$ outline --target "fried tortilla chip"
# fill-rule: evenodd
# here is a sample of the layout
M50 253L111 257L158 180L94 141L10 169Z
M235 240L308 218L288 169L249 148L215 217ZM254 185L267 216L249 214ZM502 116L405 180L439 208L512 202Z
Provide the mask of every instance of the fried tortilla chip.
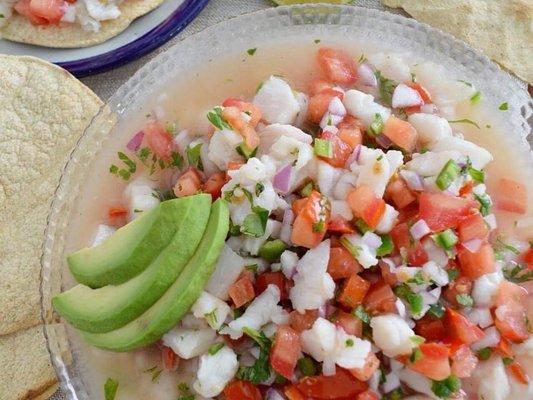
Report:
M533 2L529 0L504 0L500 1L488 0L381 0L385 5L396 8L401 8L418 20L445 31L466 42L527 82L533 83L533 64L530 59L533 52Z
M8 40L47 47L62 48L75 48L92 46L103 42L117 35L127 28L134 20L158 7L165 0L125 0L119 7L122 13L117 19L102 21L101 26L98 32L92 32L84 30L79 24L41 25L34 25L26 18L20 15L16 14L9 18L5 26L0 29L0 36Z
M38 398L46 398L43 396L53 394L57 380L46 345L42 326L38 326L6 336L0 336L0 400L22 400Z
M50 204L62 170L74 145L102 105L100 99L88 88L63 69L36 58L0 55L0 267L0 336L23 330L41 323L40 310L40 264L41 250Z

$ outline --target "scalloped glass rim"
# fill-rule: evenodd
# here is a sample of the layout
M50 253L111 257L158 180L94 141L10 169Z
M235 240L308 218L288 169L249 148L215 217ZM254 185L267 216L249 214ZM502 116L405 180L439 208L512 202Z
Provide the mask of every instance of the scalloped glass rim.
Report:
M149 62L124 84L100 111L77 143L64 170L52 204L43 246L41 287L42 313L47 341L53 364L69 399L84 400L89 398L83 382L83 378L76 367L75 356L70 351L68 334L63 325L57 323L51 305L52 296L60 291L64 240L72 205L79 191L80 183L88 172L86 167L96 155L106 137L116 123L129 112L137 109L148 96L164 84L163 76L167 79L195 62L224 48L226 41L230 40L246 49L252 38L262 37L284 39L287 31L313 33L327 27L328 32L347 33L356 31L359 36L372 34L373 38L384 39L402 49L422 54L429 59L447 67L455 74L474 83L483 93L485 98L495 106L505 101L509 104L508 119L509 127L514 134L519 135L524 146L520 150L528 153L531 160L527 168L533 167L533 154L527 140L531 140L531 127L528 122L533 115L533 103L530 97L510 76L487 58L452 36L413 19L377 10L350 6L302 5L273 8L237 17L210 27L181 41Z

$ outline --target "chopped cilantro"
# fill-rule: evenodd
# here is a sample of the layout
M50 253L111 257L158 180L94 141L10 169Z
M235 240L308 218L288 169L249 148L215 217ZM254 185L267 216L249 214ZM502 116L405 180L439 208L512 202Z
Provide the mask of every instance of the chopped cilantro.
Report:
M259 331L249 327L244 327L242 330L245 334L255 341L261 348L270 348L271 344L272 344L270 339L266 337L266 336L263 331Z
M354 258L357 258L361 250L360 246L353 245L346 236L342 236L340 239L340 243L349 251Z
M225 129L231 129L231 126L223 119L222 114L222 108L218 106L217 106L207 113L207 117L210 122L218 129L220 130Z
M172 160L170 165L179 169L182 169L184 161L183 157L177 152L173 151L171 154L171 158Z
M506 357L505 356L502 360L505 366L507 366L511 365L514 361L514 359L512 358Z
M510 267L506 266L502 270L504 277L509 281L515 283L524 283L533 280L533 270L529 270L525 267L520 264L515 264L514 267Z
M118 389L119 383L119 382L109 377L105 383L104 388L105 400L114 400Z
M422 285L426 282L424 277L422 271L418 271L413 277L406 282L408 283L412 283L418 285Z
M141 161L142 163L146 165L146 162L148 158L151 154L151 149L148 147L143 147L145 148L141 148L138 152L137 155Z
M515 247L505 243L499 235L496 239L498 250L502 250L504 249L513 253L516 255L520 255L520 251Z
M392 103L392 95L397 84L394 81L384 77L380 71L375 71L375 75L378 81L380 97L381 101L386 105L390 107Z
M465 119L467 118L463 119L453 120L448 120L449 123L464 123L469 124L474 126L478 129L480 129L479 125L475 122L469 119Z
M358 62L359 64L364 63L368 60L367 59L365 55L363 54L362 53L358 60Z
M459 273L458 269L454 268L450 268L452 269L448 269L447 272L449 280L451 281L455 279L459 276Z
M247 50L247 54L251 56L252 56L256 53L257 49L258 48L251 48Z
M269 378L271 373L269 363L269 347L261 347L260 353L259 357L253 365L249 367L240 367L235 376L239 379L249 381L254 384L258 384L264 382Z
M265 187L263 183L259 182L255 184L255 193L256 197L260 196L260 194L264 191Z
M349 338L351 339L347 339L345 343L346 347L352 347L354 346L354 342L353 339Z
M322 219L315 223L314 222L312 227L313 231L314 232L324 232L325 228L325 221Z
M362 305L359 305L352 313L362 321L367 324L369 324L371 320L371 317L367 312Z
M301 373L305 376L312 376L316 374L316 367L314 361L309 357L306 356L301 358L297 361L298 370L299 369Z
M474 104L478 104L481 99L481 93L480 91L476 91L470 98L471 103Z
M490 347L486 347L481 349L477 352L477 356L480 360L484 361L489 359L492 353L492 349Z
M466 294L457 294L456 297L457 302L461 305L465 307L472 307L474 303L473 299L470 295Z
M194 167L202 171L203 171L203 167L202 163L201 156L202 143L198 143L192 147L188 147L186 152L189 165Z
M504 102L499 105L498 109L502 111L507 111L509 107L508 108L508 103L506 102Z
M219 352L218 351L224 347L224 343L221 342L213 344L208 350L208 352L210 355L214 355Z
M375 113L373 119L372 123L371 123L369 128L369 132L372 136L376 136L380 134L381 134L382 131L384 126L384 122L382 117L380 113Z
M445 310L444 306L439 302L438 303L432 304L427 312L437 318L441 318L444 316Z
M257 206L252 208L252 213L246 216L240 229L243 234L255 237L259 237L265 234L266 224L268 219L269 211L261 207Z
M314 42L316 44L318 44L322 41L319 39L315 39Z

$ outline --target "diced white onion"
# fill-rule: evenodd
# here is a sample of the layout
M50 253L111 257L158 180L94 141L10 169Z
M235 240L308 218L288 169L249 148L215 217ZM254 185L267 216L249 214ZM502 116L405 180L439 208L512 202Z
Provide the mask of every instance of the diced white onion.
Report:
M420 239L431 232L431 230L427 224L422 218L415 223L411 226L410 231L412 237L416 240Z

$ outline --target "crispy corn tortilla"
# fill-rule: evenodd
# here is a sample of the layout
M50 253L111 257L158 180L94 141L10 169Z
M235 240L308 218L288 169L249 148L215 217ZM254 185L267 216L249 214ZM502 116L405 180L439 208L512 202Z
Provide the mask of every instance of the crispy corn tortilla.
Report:
M57 378L52 365L46 345L42 326L37 326L27 330L4 336L0 336L0 400L22 400L40 398L44 399L53 394L56 388Z
M0 36L8 40L47 47L62 48L75 48L92 46L106 41L111 38L117 35L128 27L134 20L158 7L165 0L125 0L120 6L122 14L116 19L101 22L101 29L97 32L92 32L86 31L78 24L42 25L32 25L27 18L17 14L13 15L2 29L0 29Z
M36 58L0 55L0 245L0 336L23 330L41 323L40 310L40 256L46 222L51 200L59 180L62 169L74 145L102 104L98 97L88 88L63 69Z
M438 0L381 0L386 6L401 8L418 20L443 30L470 44L474 48L480 50L492 59L527 82L533 83L533 63L530 58L533 53L533 0L450 0L446 1Z

